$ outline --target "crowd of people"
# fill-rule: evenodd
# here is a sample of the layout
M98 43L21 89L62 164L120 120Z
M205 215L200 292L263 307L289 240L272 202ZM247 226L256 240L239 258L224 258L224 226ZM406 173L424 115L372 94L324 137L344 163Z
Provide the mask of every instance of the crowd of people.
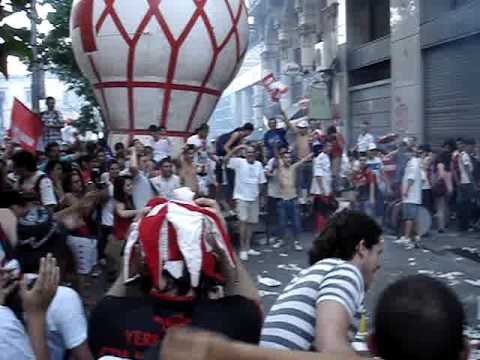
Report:
M425 208L435 220L437 231L443 233L455 217L460 231L476 231L478 223L479 148L472 138L447 139L441 149L417 144L414 138L374 137L364 122L357 142L349 147L336 125L324 129L320 123L304 118L292 122L285 116L270 119L263 141L248 141L255 128L250 122L211 141L207 124L200 126L181 149L175 149L164 127L149 126L150 139L110 145L104 140L84 143L70 127L67 132L53 98L47 99L48 109L41 114L44 128L40 149L35 155L8 139L3 143L0 165L0 357L19 359L91 359L109 355L132 359L271 359L310 359L309 354L293 351L313 351L339 354L339 359L356 357L350 342L356 333L364 298L378 268L384 244L383 228L389 203L401 202L401 240L416 245L421 240L415 226L420 208ZM410 277L393 284L383 294L378 302L370 350L386 359L459 359L468 352L462 336L465 314L453 292L428 277ZM300 239L305 223L313 224L313 239L309 255L310 266L291 281L264 319L255 284L243 265L250 257L259 255L252 237L260 221L268 223L267 242L275 248L290 247L296 251L304 251ZM85 296L92 278L107 272L114 277L114 284L100 300L89 303ZM162 339L171 327L191 325L253 346L242 345L207 334L173 333L161 347ZM188 356L181 342L204 349ZM407 328L416 336L405 336L398 330ZM436 334L427 341L421 335L428 332ZM293 352L278 353L274 348Z

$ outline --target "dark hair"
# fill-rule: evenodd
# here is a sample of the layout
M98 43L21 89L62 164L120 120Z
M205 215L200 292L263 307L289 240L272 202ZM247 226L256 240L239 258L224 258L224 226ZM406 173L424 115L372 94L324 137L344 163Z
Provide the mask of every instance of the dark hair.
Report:
M453 291L439 281L429 277L420 275L405 277L389 286L381 295L375 310L375 334L378 356L386 360L423 360L432 359L457 360L464 349L463 327L465 323L465 314L461 303Z
M248 123L246 123L242 126L241 130L248 131L254 131L254 127L252 123L246 122Z
M52 160L48 161L45 168L45 172L48 174L49 174L54 170L55 166L59 165L62 166L61 162L57 160ZM62 168L63 170L63 167Z
M209 129L209 125L207 123L203 123L203 124L199 126L196 132L203 131L201 130L208 131Z
M26 200L18 190L8 190L0 192L0 208L8 208L14 205L25 206L26 204Z
M33 154L27 151L23 150L16 152L12 157L12 161L15 167L22 168L26 169L28 171L33 172L37 171L37 167L36 158Z
M125 182L128 180L133 181L133 177L129 175L122 175L124 176L120 176L114 180L114 192L113 196L116 201L120 202L125 204L128 209L129 205L133 203L133 202L130 196L129 196L125 193L123 187L124 189Z
M114 149L116 151L125 149L125 145L121 142L117 142L116 144L115 142Z
M166 163L172 163L172 161L170 157L166 157L162 159L159 163L159 167L161 167Z
M58 147L59 147L59 144L56 142L51 142L49 143L48 143L45 149L45 153L47 154L53 149L51 148Z
M72 171L68 173L65 177L64 186L65 192L72 192L72 178L73 176L77 176L80 178L82 186L82 192L85 192L86 188L85 182L79 170L75 169L72 170Z
M337 132L337 130L335 126L333 125L332 125L328 127L327 130L327 135L329 135L336 134Z
M114 164L119 165L118 161L116 159L112 159L109 163L108 169L110 169Z
M151 124L148 128L148 131L152 132L156 132L158 129L158 127L157 126L152 124L152 126Z
M51 96L47 96L49 97L46 97L46 101L50 100L54 100L55 102L55 98Z
M310 264L312 265L323 259L330 258L337 258L345 260L351 260L355 254L357 245L364 239L365 245L369 249L379 242L382 231L381 227L371 218L365 214L357 211L344 210L331 217L326 226L326 227L314 241L311 249L309 253Z

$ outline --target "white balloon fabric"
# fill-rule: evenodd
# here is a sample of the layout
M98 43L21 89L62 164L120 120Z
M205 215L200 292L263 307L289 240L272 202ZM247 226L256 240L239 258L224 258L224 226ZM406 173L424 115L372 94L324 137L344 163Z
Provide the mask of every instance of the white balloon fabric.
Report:
M144 130L153 124L166 127L170 136L186 137L194 129L208 120L223 91L227 87L238 71L248 47L249 30L247 8L242 0L76 0L73 5L70 22L72 45L77 63L84 74L90 81L97 99L113 133L134 134L145 134Z

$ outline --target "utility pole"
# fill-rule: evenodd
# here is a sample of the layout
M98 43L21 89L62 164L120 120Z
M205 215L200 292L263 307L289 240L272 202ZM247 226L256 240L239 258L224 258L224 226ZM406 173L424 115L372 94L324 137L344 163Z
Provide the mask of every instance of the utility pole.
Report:
M41 69L40 64L38 53L37 32L37 26L38 16L36 8L37 0L31 0L30 20L31 22L31 37L32 59L32 70L31 93L32 111L37 113L41 110L39 105L41 94L41 77L40 73Z

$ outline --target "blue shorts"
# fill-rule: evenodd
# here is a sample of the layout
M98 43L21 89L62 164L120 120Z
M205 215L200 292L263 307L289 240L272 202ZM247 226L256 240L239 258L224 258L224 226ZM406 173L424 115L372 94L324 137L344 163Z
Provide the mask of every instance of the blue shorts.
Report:
M421 205L409 203L403 203L402 206L402 219L405 220L416 220L418 214L419 208Z

